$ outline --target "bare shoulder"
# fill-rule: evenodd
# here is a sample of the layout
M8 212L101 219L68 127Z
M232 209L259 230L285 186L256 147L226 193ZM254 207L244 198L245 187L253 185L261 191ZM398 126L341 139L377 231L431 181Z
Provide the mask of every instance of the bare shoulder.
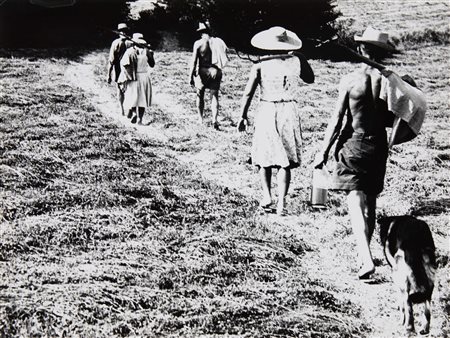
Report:
M360 76L362 75L358 74L358 71L354 71L343 76L340 81L339 85L340 89L349 89L355 81L357 81Z
M380 71L378 69L374 68L370 68L369 74L372 79L377 81L381 81L382 75Z
M379 81L381 78L381 74L377 69L370 67L366 67L368 68L360 68L344 76L341 81L341 86L352 87L356 85L364 84L369 78L373 81Z
M202 42L202 41L200 38L198 41L197 39L194 43L193 48L194 50L199 48L201 46Z

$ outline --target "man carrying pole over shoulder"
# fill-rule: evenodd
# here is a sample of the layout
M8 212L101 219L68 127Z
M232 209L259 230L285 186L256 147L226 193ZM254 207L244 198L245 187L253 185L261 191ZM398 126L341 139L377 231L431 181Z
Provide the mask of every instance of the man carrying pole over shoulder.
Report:
M128 36L128 26L124 23L119 23L117 29L119 37L112 42L110 49L108 64L108 69L107 82L111 83L112 79L117 85L117 94L119 101L121 107L122 115L126 115L125 114L123 106L124 96L124 89L121 84L118 83L118 79L120 74L120 61L125 52L128 48L132 46L132 42Z
M368 26L362 36L355 36L355 40L359 43L358 52L362 55L361 60L365 63L358 69L342 78L339 87L339 94L334 113L326 130L322 148L316 157L315 168L320 168L327 163L330 150L336 141L335 153L336 165L332 179L330 190L347 190L347 205L360 262L359 279L369 279L374 272L375 268L370 247L370 242L375 225L377 195L382 192L384 183L388 153L388 145L386 127L392 127L394 109L386 98L387 77L391 78L391 73L375 62L394 49L388 42L388 35ZM399 107L401 111L405 112L404 108ZM425 111L419 110L419 115Z

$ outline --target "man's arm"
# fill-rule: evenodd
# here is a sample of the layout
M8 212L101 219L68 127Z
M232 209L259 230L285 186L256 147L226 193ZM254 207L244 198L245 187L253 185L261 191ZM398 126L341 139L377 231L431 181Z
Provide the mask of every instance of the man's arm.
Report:
M108 61L107 78L107 82L110 83L111 83L111 81L112 71L114 67L115 51L115 46L116 46L115 42L113 42L110 49Z
M316 168L321 168L327 162L328 158L329 152L334 143L338 137L342 127L343 118L345 114L349 108L348 101L349 97L348 92L348 79L345 78L340 81L339 87L339 94L334 113L331 118L327 127L322 145L322 150L317 154L316 159L314 166Z
M189 79L189 83L192 85L194 85L194 78L196 67L197 67L199 43L197 40L194 44L192 56L190 64Z

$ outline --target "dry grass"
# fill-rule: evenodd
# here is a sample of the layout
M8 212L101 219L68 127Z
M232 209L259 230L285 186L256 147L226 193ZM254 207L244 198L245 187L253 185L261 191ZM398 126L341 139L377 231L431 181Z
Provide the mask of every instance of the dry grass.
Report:
M358 307L339 297L330 285L309 279L302 266L302 257L309 248L299 237L282 234L261 226L254 215L255 204L237 192L204 180L198 173L170 158L155 155L166 145L136 135L105 119L90 103L90 97L67 83L64 73L65 59L32 59L18 51L12 51L14 58L3 57L0 62L9 75L3 78L1 122L2 218L0 249L2 280L1 285L0 336L167 336L237 335L244 336L296 336L309 334L343 336L359 335L367 329L363 322L347 315L358 315ZM168 126L171 122L161 113L161 119L154 122ZM175 151L185 152L173 144Z
M226 71L221 96L221 132L196 124L193 93L186 82L189 52L157 52L153 81L156 102L147 116L150 132L121 127L98 111L96 98L105 92L112 101L112 89L103 85L105 51L91 53L82 66L88 65L89 75L77 86L70 82L66 73L68 68L80 70L80 53L73 51L1 51L0 55L0 153L1 218L0 236L0 337L109 337L113 336L252 337L329 337L398 336L402 334L396 325L397 312L389 273L376 239L373 244L377 267L377 285L363 285L354 280L354 245L347 222L345 202L342 194L331 194L328 209L319 212L309 207L310 168L336 97L339 78L357 65L345 62L311 61L317 77L316 83L302 88L300 93L305 145L302 168L295 170L288 207L290 215L283 219L261 216L256 211L259 184L252 168L247 163L252 134L240 135L235 131L240 96L251 64L234 57ZM390 156L385 190L379 200L378 215L415 214L430 224L438 249L438 280L433 298L432 336L449 335L448 318L450 309L448 265L449 167L447 45L425 46L419 50L407 50L388 61L390 67L401 74L410 73L427 95L429 108L422 134L413 141L393 149Z

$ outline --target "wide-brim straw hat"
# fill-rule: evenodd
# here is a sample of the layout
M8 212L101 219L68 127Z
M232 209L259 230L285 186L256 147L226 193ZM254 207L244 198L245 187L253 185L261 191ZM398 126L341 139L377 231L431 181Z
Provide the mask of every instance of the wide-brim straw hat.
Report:
M146 45L147 43L145 39L144 38L142 33L134 33L132 37L132 41L138 44L142 44Z
M295 33L282 27L276 26L260 32L253 36L251 40L251 44L255 47L264 50L270 50L274 51L278 50L283 51L296 50L302 48L302 42L298 36Z
M389 43L388 38L389 38L388 34L375 29L370 26L368 26L361 36L356 35L354 36L354 40L358 42L370 44L384 49L390 51L394 50L394 47Z
M119 31L123 31L128 29L128 27L126 23L119 23L117 27L118 32Z

